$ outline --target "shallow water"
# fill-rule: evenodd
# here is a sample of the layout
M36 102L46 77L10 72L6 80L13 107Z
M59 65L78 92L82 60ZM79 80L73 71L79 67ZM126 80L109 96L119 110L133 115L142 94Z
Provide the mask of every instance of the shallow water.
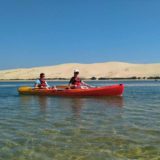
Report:
M38 96L26 96L18 95L17 90L18 87L24 85L28 85L32 86L32 82L0 82L0 160L67 160L109 160L150 159L156 160L160 159L160 85L160 81L126 81L122 82L116 81L93 81L88 83L97 86L114 84L115 83L125 83L125 92L123 97L89 98L65 98ZM49 82L50 85L61 84L66 82Z

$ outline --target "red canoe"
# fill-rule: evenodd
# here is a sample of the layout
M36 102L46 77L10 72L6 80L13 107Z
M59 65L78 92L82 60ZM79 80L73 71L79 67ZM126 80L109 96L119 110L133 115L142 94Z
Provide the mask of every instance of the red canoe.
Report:
M67 97L80 96L84 97L89 96L118 96L122 96L124 90L124 86L123 84L119 84L117 85L105 86L92 88L84 89L53 89L55 88L49 89L37 89L29 87L20 87L18 90L20 94L31 95L41 95L58 96L63 96Z

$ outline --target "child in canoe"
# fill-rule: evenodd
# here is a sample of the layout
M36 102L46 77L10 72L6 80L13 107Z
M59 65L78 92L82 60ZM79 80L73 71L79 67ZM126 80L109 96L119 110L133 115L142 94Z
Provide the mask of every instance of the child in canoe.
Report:
M49 88L49 86L46 80L45 79L45 75L46 74L42 73L40 74L40 78L35 81L35 85L33 86L36 88L40 88L42 89L47 88L45 89Z

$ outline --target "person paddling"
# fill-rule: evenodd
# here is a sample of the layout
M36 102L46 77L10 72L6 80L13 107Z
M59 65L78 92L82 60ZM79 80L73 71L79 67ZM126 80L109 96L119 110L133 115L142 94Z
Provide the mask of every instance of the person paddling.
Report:
M46 74L42 73L40 74L40 78L35 81L35 86L33 87L37 88L41 88L41 89L45 88L49 88L49 86L45 79L45 75Z
M74 76L70 79L69 84L69 88L73 89L80 88L90 88L93 87L89 85L84 82L78 77L79 73L79 71L80 70L76 69L74 71Z

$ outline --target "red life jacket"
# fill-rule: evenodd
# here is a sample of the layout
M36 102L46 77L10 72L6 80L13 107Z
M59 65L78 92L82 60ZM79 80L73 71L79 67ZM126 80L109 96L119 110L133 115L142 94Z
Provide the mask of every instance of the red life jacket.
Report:
M78 78L75 78L74 86L75 85L80 86L81 85L81 81L80 78L76 77Z
M47 87L45 79L39 79L40 83L40 84L37 86L41 88L42 87Z

